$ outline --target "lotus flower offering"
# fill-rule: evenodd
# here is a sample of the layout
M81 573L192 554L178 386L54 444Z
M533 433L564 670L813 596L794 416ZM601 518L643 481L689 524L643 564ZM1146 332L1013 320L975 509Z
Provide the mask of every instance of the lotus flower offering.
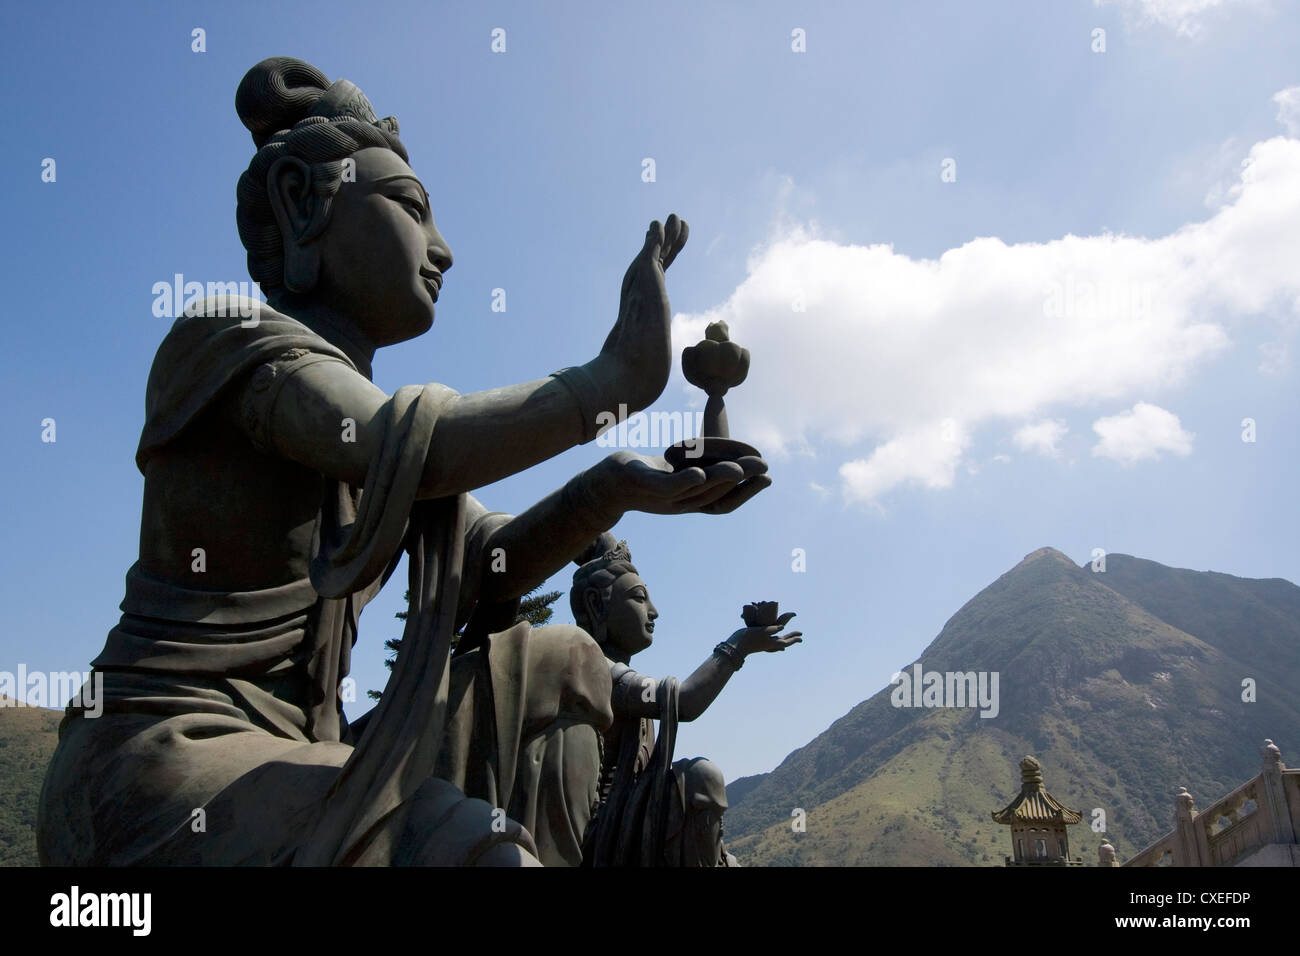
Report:
M731 439L723 396L730 389L744 382L749 371L750 357L748 350L731 341L726 322L718 321L708 324L704 340L682 351L682 370L687 381L705 391L708 396L704 414L702 436L674 444L665 451L665 458L677 472L692 467L703 467L748 456L762 456L753 446Z
M742 619L747 627L758 627L775 625L779 617L779 602L761 601L745 605L742 611Z

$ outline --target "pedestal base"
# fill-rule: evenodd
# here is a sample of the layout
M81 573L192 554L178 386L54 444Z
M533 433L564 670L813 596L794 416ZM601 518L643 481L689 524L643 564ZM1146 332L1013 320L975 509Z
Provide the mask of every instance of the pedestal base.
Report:
M752 456L761 457L760 452L752 446L734 439L706 436L676 443L665 450L664 456L676 472L692 467L704 467L726 461L735 461L740 458Z

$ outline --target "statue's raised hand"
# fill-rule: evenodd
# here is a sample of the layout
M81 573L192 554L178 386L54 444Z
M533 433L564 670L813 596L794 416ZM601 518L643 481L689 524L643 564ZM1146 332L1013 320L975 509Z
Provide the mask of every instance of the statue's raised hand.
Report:
M765 462L759 457L747 457L704 467L694 467L674 472L671 465L661 457L644 456L630 451L619 451L607 457L589 471L591 491L611 516L634 510L657 514L676 514L691 513L724 514L735 510L771 483Z
M687 222L672 214L663 225L657 219L651 223L642 248L630 265L623 279L618 318L601 351L601 357L612 369L618 400L636 412L648 406L664 391L672 367L671 312L666 289L665 272L687 241L689 230Z

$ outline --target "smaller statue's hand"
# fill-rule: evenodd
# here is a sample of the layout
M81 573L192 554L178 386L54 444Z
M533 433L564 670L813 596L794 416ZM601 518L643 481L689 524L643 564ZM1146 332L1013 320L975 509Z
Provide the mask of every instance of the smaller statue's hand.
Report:
M728 641L744 655L762 652L773 652L782 651L794 644L802 642L802 632L797 631L782 635L778 634L788 622L796 616L794 612L785 612L773 625L742 628L731 635Z
M638 511L656 514L674 514L695 513L720 514L735 510L771 483L765 461L756 457L747 457L702 468L694 466L675 473L671 465L661 457L643 456L630 451L620 451L609 456L593 469L597 495L615 512Z

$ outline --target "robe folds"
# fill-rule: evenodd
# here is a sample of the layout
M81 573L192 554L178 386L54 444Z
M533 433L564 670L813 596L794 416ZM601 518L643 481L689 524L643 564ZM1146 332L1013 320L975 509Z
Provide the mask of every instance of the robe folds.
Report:
M487 511L469 493L422 501L416 497L438 416L457 393L432 383L398 389L381 412L382 437L361 491L327 478L312 538L309 576L277 587L240 592L198 590L148 574L138 563L128 572L121 619L92 666L104 675L103 715L93 719L70 705L41 795L37 842L42 863L56 865L364 865L469 863L500 842L539 852L531 834L486 800L468 798L452 781L492 777L507 789L492 797L548 834L582 826L591 811L581 785L565 783L563 759L546 773L515 768L520 754L546 753L546 742L519 749L520 734L557 745L566 737L577 763L599 761L597 734L612 721L609 678L594 642L572 628L540 639L524 623L486 640L481 663L457 668L482 674L477 695L462 694L449 711L451 638L475 611L489 537L511 516ZM158 350L146 390L146 420L135 460L148 481L148 463L258 368L286 356L354 363L306 326L261 304L255 326L241 324L241 311L209 301L199 315L178 319ZM343 714L339 684L348 673L358 614L391 574L404 550L408 557L410 608L394 673L377 707L355 735ZM548 648L554 700L527 694L528 647ZM463 712L493 713L492 749L468 748L473 723ZM532 799L513 797L516 780L535 788Z

